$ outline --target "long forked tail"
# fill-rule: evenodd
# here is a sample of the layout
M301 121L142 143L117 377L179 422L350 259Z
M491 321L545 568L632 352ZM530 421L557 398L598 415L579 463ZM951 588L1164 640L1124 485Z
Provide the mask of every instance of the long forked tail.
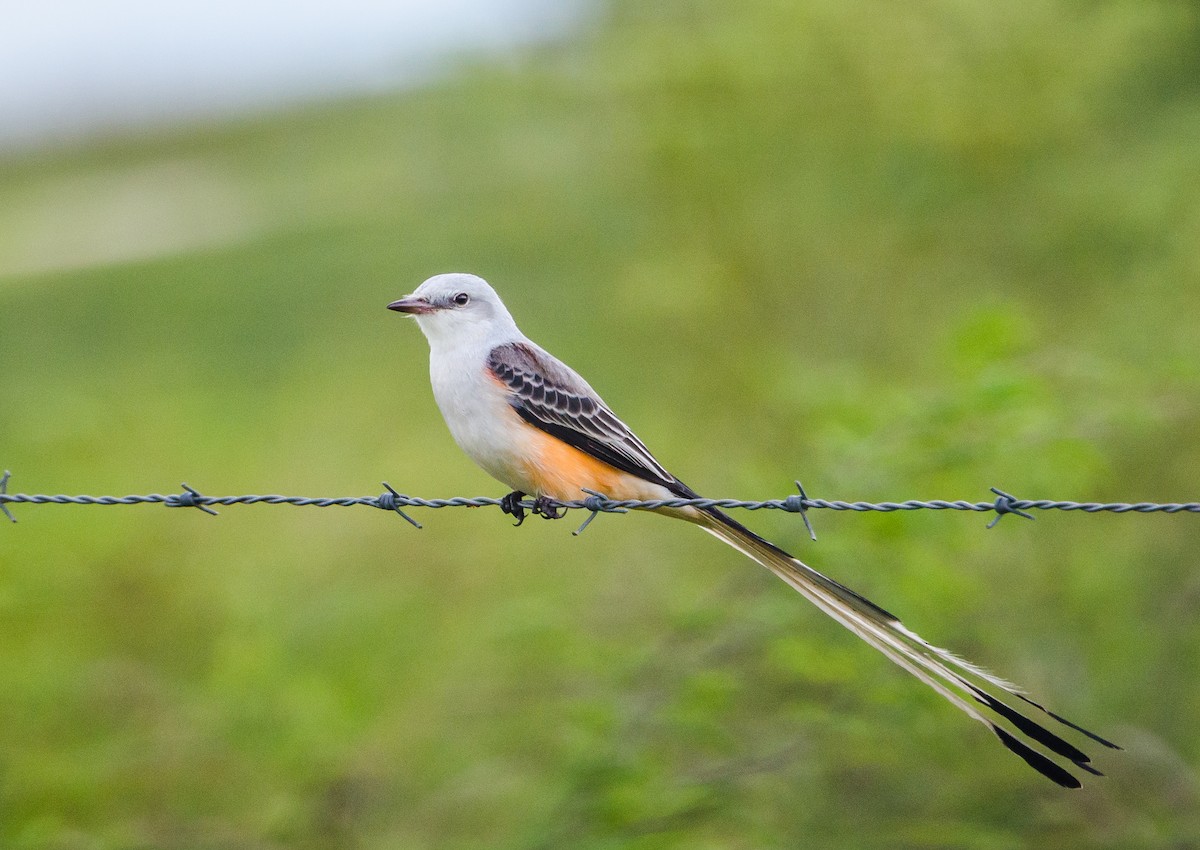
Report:
M945 650L932 645L907 628L894 615L796 559L717 509L711 509L698 518L702 528L772 571L826 613L975 720L987 726L1005 746L1046 777L1064 787L1079 788L1081 783L1074 775L1031 743L1091 774L1103 775L1090 765L1090 757L1033 718L1046 717L1114 750L1120 747L1046 709L1023 694L1019 688Z

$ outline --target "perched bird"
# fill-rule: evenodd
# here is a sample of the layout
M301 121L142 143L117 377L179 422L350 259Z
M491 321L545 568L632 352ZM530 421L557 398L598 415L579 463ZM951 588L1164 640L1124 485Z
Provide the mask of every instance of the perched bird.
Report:
M534 496L532 512L556 519L556 502L582 499L587 489L617 500L692 499L698 494L669 472L580 375L525 336L490 284L475 275L456 273L431 276L410 295L389 304L387 308L413 316L430 345L430 375L435 399L456 442L480 467L511 489L501 506L521 522L525 515L520 500L527 494ZM814 570L716 508L658 508L655 512L692 522L773 572L816 606L977 721L988 727L1008 749L1057 784L1074 789L1081 784L1054 756L1086 772L1100 775L1081 750L1043 725L1053 720L1109 748L1118 746L1044 708L1012 684L928 642L904 626L897 617L852 590Z

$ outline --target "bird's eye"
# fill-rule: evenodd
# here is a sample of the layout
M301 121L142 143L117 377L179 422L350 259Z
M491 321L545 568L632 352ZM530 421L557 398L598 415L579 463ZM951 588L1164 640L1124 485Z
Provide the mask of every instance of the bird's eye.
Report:
M453 297L453 302L459 306L464 306L471 300L468 294L464 292L460 292Z

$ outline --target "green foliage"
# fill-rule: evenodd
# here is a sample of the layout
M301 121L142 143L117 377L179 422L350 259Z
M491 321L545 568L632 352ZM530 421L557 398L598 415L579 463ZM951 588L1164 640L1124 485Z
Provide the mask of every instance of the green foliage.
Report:
M23 155L0 162L0 460L22 492L173 492L181 479L208 493L374 494L380 479L422 496L503 492L457 453L429 397L423 339L383 306L436 271L474 270L496 283L527 332L582 370L670 467L705 494L782 496L799 475L813 495L835 498L984 498L992 484L1029 498L1191 500L1200 478L1200 252L1198 19L1184 2L995 5L987 3L619 1L587 32L507 62L475 62L419 91ZM1035 776L984 733L742 558L684 527L643 516L598 519L579 540L562 524L531 522L515 532L496 511L427 512L425 531L361 510L230 507L216 520L191 510L25 507L0 534L0 845L16 848L327 848L1188 847L1200 844L1200 643L1194 517L1043 515L1033 524L1011 518L985 533L980 515L815 515L821 541L810 546L796 517L755 514L751 524L902 616L920 633L1020 682L1055 708L1125 744L1084 791L1067 795Z

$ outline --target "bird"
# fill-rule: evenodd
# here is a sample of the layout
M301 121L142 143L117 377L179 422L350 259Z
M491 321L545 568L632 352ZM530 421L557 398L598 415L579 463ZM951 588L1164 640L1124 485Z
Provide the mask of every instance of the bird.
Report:
M448 273L429 277L410 294L386 306L415 320L430 346L429 372L434 398L457 445L484 471L512 490L501 501L501 508L520 523L525 519L524 496L532 496L531 513L554 519L562 515L561 503L584 498L590 491L612 499L645 501L699 498L697 493L666 469L581 375L524 335L492 285L474 274ZM1004 746L1045 777L1065 788L1081 788L1080 780L1064 763L1092 775L1101 775L1085 753L1052 728L1057 724L1111 749L1121 747L1047 709L1015 685L923 639L889 611L796 558L717 508L689 506L653 508L656 513L690 522L767 568L825 613L993 733Z

